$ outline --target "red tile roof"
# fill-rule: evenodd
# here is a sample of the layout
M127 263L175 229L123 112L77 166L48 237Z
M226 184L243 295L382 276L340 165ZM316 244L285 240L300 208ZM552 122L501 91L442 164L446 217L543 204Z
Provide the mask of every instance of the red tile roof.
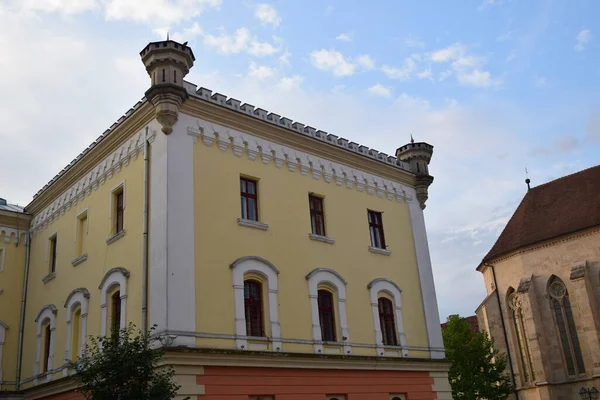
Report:
M489 253L484 258L484 262L526 246L600 225L600 165L555 180L533 188L528 191Z
M474 333L478 333L480 332L478 323L477 316L473 315L475 316L464 317L463 319L464 319L468 322L471 327L471 329ZM442 330L446 328L447 324L448 323L443 323L442 322L441 327Z

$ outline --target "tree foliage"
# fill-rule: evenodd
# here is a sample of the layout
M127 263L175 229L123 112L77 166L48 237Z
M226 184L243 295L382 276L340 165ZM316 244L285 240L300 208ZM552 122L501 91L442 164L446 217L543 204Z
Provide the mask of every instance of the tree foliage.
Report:
M145 334L130 324L126 329L120 331L114 330L115 334L104 337L91 338L87 344L83 355L75 362L70 365L77 373L73 376L80 384L79 391L89 400L170 400L175 396L179 387L172 380L175 371L170 367L159 366L159 362L165 353L162 347L152 349L150 335L152 331Z
M479 399L494 400L504 400L512 393L513 387L510 377L504 373L507 363L507 356L496 349L492 340L486 332L474 333L466 319L455 316L451 316L443 332L443 336L447 357L452 363L449 373L449 378L452 389L452 395L455 400L475 400Z

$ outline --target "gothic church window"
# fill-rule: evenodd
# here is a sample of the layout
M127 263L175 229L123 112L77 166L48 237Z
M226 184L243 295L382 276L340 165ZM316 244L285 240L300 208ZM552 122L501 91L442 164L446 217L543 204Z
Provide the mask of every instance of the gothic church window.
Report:
M564 356L567 368L568 375L573 376L584 373L585 369L581 350L574 320L568 292L563 282L559 279L555 277L551 281L548 290L551 301L551 305L555 318L555 322Z
M535 378L535 373L533 365L531 353L526 326L524 319L522 306L517 294L513 288L509 289L508 302L513 329L516 339L519 355L520 367L523 373L523 382L532 382Z

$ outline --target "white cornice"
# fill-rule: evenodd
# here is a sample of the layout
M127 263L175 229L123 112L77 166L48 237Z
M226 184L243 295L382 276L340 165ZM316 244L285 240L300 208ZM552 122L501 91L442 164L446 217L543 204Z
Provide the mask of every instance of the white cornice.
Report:
M145 131L141 130L98 164L82 178L59 196L48 206L34 217L31 223L31 229L32 233L43 229L50 223L62 215L79 201L105 183L108 179L121 170L121 168L129 165L130 160L136 160L140 152L143 152L144 145ZM152 131L149 135L148 140L152 140L157 131Z
M290 172L300 171L303 176L310 176L314 179L322 179L328 183L334 182L337 186L343 186L383 198L400 201L412 201L413 197L409 194L415 190L402 184L341 164L270 141L261 138L200 119L196 119L197 126L188 126L187 131L189 135L201 140L205 145L211 147L216 141L218 148L222 151L228 151L229 147L238 158L245 154L252 161L259 159L265 164L273 163L277 168L282 168L284 163Z

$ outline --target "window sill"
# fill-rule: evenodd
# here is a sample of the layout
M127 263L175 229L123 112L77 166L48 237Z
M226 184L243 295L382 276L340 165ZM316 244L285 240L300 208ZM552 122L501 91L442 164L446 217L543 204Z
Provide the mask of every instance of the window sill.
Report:
M384 249L369 246L369 248L368 248L370 252L377 254L388 256L391 254L391 251Z
M126 231L124 230L122 230L106 240L106 243L109 245L113 243L121 238L125 235Z
M45 284L54 279L55 279L56 275L56 272L53 272L45 276L42 280L44 284Z
M80 256L76 258L71 262L73 267L74 267L82 263L87 260L88 256L87 253L85 253Z
M319 235L311 233L309 233L309 237L311 240L318 241L326 243L333 244L335 243L335 239L333 239L329 237Z
M237 221L238 225L242 226L261 230L265 231L268 230L269 226L270 225L257 221L240 218L238 218Z

